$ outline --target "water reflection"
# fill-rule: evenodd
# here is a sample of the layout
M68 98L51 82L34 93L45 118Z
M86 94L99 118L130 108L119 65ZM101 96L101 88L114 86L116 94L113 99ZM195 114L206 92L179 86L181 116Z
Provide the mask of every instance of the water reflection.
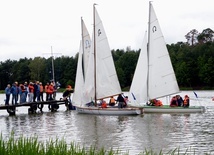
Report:
M204 152L208 152L214 153L214 141L213 143L214 135L214 104L210 104L208 96L205 92L204 95L206 98L203 101L206 107L206 112L202 114L147 114L140 116L110 116L88 115L84 115L78 114L74 111L66 111L64 107L60 108L58 112L52 113L47 109L44 109L44 114L27 115L27 107L19 108L16 116L8 116L7 112L3 111L0 111L0 124L3 137L8 137L13 130L16 138L21 135L28 136L37 135L39 141L44 141L57 138L64 138L69 145L72 142L78 143L82 146L88 148L92 145L99 149L104 146L107 149L116 149L120 148L123 152L129 151L130 154L137 154L145 149L152 149L158 152L161 150L168 151L179 147L184 153L188 147L189 154L194 151L198 154L203 154Z

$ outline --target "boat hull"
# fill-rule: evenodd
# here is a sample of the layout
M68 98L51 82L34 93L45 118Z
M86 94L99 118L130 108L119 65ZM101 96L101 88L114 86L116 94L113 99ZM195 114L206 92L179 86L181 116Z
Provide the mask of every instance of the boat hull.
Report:
M205 112L205 107L203 106L191 106L187 108L181 107L171 107L166 105L158 107L156 106L145 106L147 105L143 106L144 112L145 113L201 113Z
M76 106L76 109L78 113L82 114L86 114L103 115L138 115L143 114L143 108L121 108L123 109L119 108L107 108L91 107L80 107Z

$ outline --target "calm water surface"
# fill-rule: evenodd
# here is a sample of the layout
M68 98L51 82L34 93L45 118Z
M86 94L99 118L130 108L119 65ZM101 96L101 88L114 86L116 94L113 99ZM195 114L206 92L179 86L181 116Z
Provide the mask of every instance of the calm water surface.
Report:
M177 148L184 152L188 149L189 153L194 151L198 154L209 153L214 154L214 101L210 98L214 95L214 91L196 91L198 98L195 97L192 91L185 91L180 93L182 97L187 93L191 99L191 105L202 105L206 107L206 113L188 114L147 114L136 116L109 116L87 115L77 114L76 111L66 111L64 105L61 105L58 112L53 113L49 112L47 106L45 106L43 114L39 113L34 115L27 115L28 107L19 107L16 112L16 116L9 116L6 110L0 110L0 126L1 132L4 138L8 137L13 130L15 133L15 137L22 135L30 137L36 135L40 141L48 141L49 139L64 138L69 145L72 142L78 143L81 146L89 147L92 145L99 149L104 146L106 150L111 148L115 149L119 149L123 152L129 151L130 154L137 154L144 151L146 149L152 149L158 152L162 149L165 152ZM4 102L5 95L1 94L0 97L0 104ZM60 97L61 97L61 94L56 94Z

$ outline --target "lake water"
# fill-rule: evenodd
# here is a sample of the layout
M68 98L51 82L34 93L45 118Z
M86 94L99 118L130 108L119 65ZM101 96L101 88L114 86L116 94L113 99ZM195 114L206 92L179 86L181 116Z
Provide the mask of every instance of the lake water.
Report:
M144 151L146 149L151 149L158 152L161 150L164 152L178 148L184 152L188 149L188 152L196 152L196 154L200 154L209 153L214 154L214 101L211 99L214 95L214 91L196 91L198 98L196 98L192 91L184 91L179 94L183 96L187 93L190 97L190 105L202 105L206 107L205 113L187 114L147 114L135 116L109 116L87 115L77 114L76 111L66 111L65 105L61 105L58 112L51 113L45 105L43 114L39 113L34 115L28 115L28 107L19 107L16 112L16 116L11 116L4 110L0 110L0 127L2 135L5 138L11 134L11 130L15 132L15 137L22 135L30 137L36 135L40 141L48 141L49 139L64 138L69 145L72 142L78 143L81 146L89 147L94 146L99 149L103 147L106 149L112 148L116 150L119 148L123 153L129 151L129 154L137 154ZM4 103L5 94L0 94L0 103ZM57 98L60 98L62 94L57 94Z

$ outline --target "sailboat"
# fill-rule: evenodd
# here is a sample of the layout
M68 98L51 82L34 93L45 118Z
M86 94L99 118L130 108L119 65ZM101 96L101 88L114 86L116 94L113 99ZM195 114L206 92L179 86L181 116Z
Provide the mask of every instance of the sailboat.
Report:
M149 4L148 40L147 42L147 33L145 34L141 51L139 56L132 83L130 88L129 95L129 100L131 104L137 107L143 107L145 113L152 113L152 112L156 113L160 112L161 113L183 113L200 112L204 112L204 106L191 106L187 108L179 107L170 107L169 105L157 106L149 106L145 104L150 100L155 99L166 97L180 92L176 77L174 72L170 58L164 39L160 26L153 7L151 1Z
M93 18L94 16L93 25L93 31L91 49L88 62L88 66L85 77L84 86L82 90L83 95L80 102L75 104L77 112L82 114L88 114L109 115L137 115L143 113L142 108L120 108L116 107L112 108L113 107L101 108L98 104L98 100L106 99L112 96L116 96L122 93L119 82L116 72L111 52L103 25L94 4L93 7ZM90 107L88 103L94 103L94 105Z

